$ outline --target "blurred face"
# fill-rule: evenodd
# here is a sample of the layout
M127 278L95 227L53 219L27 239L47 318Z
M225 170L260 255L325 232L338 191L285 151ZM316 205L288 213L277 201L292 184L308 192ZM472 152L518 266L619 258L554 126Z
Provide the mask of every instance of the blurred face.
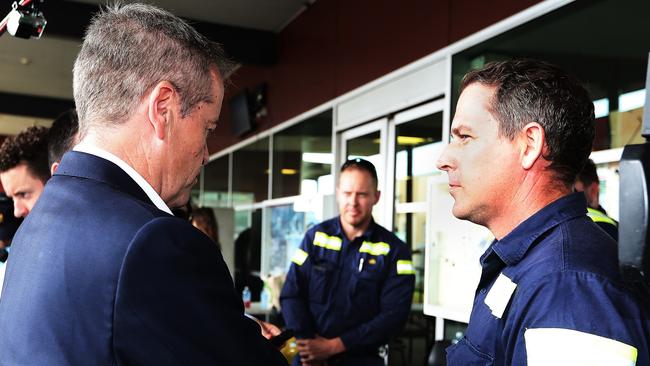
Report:
M20 163L19 165L5 172L0 173L0 180L7 196L13 198L14 206L14 217L26 217L38 199L44 188L44 183L37 177L33 175L31 171L25 163Z
M522 170L518 160L519 154L513 141L499 135L498 122L489 111L489 103L495 92L495 88L475 83L465 88L460 97L452 124L452 140L441 155L437 164L438 168L447 172L448 176L450 193L454 199L453 214L460 219L465 219L487 227L489 220L499 215L508 215L507 205L515 193L519 182L517 174Z
M172 208L181 207L189 200L191 188L197 181L200 172L201 166L207 163L209 158L207 146L207 135L216 128L221 108L223 96L223 86L220 78L216 72L211 72L212 84L212 103L202 102L192 110L190 114L172 124L170 134L170 145L167 168L164 173L166 177L163 181L161 196L167 205Z
M341 221L345 228L364 228L370 223L372 216L372 208L379 201L380 193L376 189L372 177L368 172L358 169L347 169L340 174L337 190L337 199Z

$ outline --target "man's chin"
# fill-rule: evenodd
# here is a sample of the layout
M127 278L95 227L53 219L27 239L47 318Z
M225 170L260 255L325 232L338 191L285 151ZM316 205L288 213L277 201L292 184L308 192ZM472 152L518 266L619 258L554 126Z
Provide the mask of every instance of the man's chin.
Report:
M181 208L188 204L190 200L190 196L191 190L190 189L186 190L185 190L169 200L165 202L167 206L171 209Z
M454 204L453 208L452 209L452 213L457 219L464 220L468 220L470 216L470 213L465 209L457 204Z
M344 220L348 225L355 227L363 226L366 222L366 221L370 221L362 217L358 216L354 216L350 217L351 216L346 216L345 215Z

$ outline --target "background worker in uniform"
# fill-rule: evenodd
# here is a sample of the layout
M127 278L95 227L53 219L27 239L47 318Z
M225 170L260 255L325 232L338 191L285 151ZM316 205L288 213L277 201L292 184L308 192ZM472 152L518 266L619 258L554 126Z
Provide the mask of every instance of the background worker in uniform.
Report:
M616 242L588 218L585 195L572 192L574 181L590 155L594 134L594 108L591 97L578 81L553 65L533 60L511 60L491 63L464 76L451 131L453 138L439 158L438 168L447 172L454 216L487 227L496 238L480 259L482 271L465 336L447 350L447 365L589 365L593 366L650 365L647 312L627 289L619 272Z
M378 349L384 345L402 329L408 317L414 288L414 271L412 266L410 249L392 233L374 222L371 209L379 201L380 193L377 189L377 175L374 167L370 162L360 159L346 161L341 168L337 189L339 216L316 225L307 232L293 259L281 296L282 311L288 328L296 333L299 355L294 360L293 365L336 365L365 366L384 365Z
M618 241L618 222L608 216L604 208L599 204L600 182L594 162L590 159L588 159L583 169L578 175L573 189L578 192L583 192L587 200L587 214L595 223L616 240Z

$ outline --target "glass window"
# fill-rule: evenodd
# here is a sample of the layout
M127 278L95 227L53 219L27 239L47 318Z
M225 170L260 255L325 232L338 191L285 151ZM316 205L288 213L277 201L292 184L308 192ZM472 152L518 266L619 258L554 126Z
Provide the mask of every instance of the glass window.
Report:
M233 198L232 196L233 205L247 203L260 202L268 198L268 180L269 158L269 137L254 142L238 150L233 153L232 186Z
M422 296L424 289L424 270L425 238L426 212L405 212L403 213L396 213L395 218L395 233L401 240L410 245L412 249L412 259L414 268L416 272L416 281L413 302L418 303L422 303Z
M440 142L442 138L442 112L436 112L396 126L395 157L395 199L397 203L408 202L426 202L427 178L433 174L440 174L435 164L435 159L431 160L436 150L436 142Z
M273 138L273 180L272 197L276 198L300 195L310 195L318 193L333 193L333 181L331 177L331 165L333 161L331 150L332 120L332 112L329 110L275 134Z
M427 191L429 177L435 174L440 174L435 165L435 160L440 153L442 134L442 110L421 116L395 126L395 211L394 222L395 234L411 248L413 261L416 272L416 283L413 301L417 303L422 302L422 296L424 288L424 259Z
M229 155L225 155L210 162L203 168L203 206L214 207L227 207L229 204L228 196L229 190Z
M260 277L261 251L262 233L262 209L239 209L235 208L235 239L234 243L235 251L234 255L235 269L235 287L238 293L242 292L245 286L248 286L251 292L253 301L259 301L259 296L263 287L263 283Z

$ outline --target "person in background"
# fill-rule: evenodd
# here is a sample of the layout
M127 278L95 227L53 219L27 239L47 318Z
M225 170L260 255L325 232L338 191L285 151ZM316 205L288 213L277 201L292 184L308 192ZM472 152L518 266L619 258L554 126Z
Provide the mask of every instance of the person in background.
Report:
M299 248L294 255L286 281L280 296L282 311L287 327L295 332L300 356L294 359L293 365L324 365L377 366L384 365L382 348L392 337L397 335L406 322L410 309L414 288L415 273L412 265L410 248L393 234L373 221L372 209L380 198L376 170L370 162L362 159L352 159L342 165L337 187L337 197L339 216L316 225L307 232Z
M46 182L50 179L50 170L48 164L48 128L39 126L34 126L28 128L17 135L6 139L0 147L0 180L7 196L13 199L14 209L14 216L21 218L26 217L35 205L43 190Z
M205 207L196 208L191 210L191 220L192 225L201 231L214 241L214 242L220 250L221 246L219 242L218 225L213 209Z
M78 141L78 117L75 109L70 109L57 117L50 128L48 134L48 162L52 176L57 169L64 154L72 149Z
M6 268L6 263L9 253L12 240L15 233L23 219L16 218L13 213L13 203L11 199L7 197L4 193L0 193L0 296L1 296L4 279Z
M573 189L577 192L583 192L587 200L587 215L600 227L618 242L618 222L608 216L604 208L599 204L600 186L600 182L594 162L589 158L578 175Z
M262 327L245 316L241 297L235 292L230 274L217 247L187 221L172 216L171 209L186 204L203 164L208 161L207 138L217 125L224 93L224 77L231 68L220 46L204 37L183 20L166 11L150 5L133 3L105 6L92 18L73 68L73 88L79 121L79 143L64 157L33 210L14 238L0 310L0 365L222 365L226 366L287 365L279 351L262 334Z
M449 190L454 202L452 212L456 217L487 227L496 238L480 259L482 272L465 336L447 350L447 365L650 365L647 312L639 304L640 299L630 293L619 272L616 242L587 217L587 204L583 193L572 193L574 181L590 155L594 134L594 106L588 93L577 80L555 66L535 60L512 60L490 63L465 75L461 82L460 95L451 128L452 139L439 158L437 167L448 174Z

